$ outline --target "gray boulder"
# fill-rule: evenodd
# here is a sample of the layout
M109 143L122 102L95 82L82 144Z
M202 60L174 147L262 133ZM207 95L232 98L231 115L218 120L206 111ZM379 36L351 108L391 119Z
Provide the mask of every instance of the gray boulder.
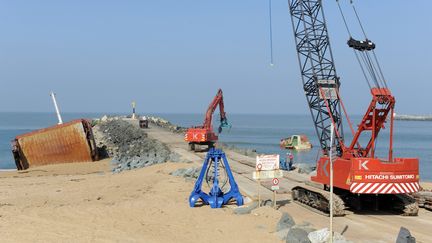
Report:
M194 178L192 179L197 179L199 175L201 169L196 167L194 167L186 169L184 176L185 177Z
M309 174L315 170L315 165L303 163L298 163L293 165L297 170L298 173L305 174Z
M175 176L176 176L193 179L197 179L201 170L201 168L196 167L192 167L190 168L181 168L174 171L169 174Z
M286 240L287 243L311 243L311 242L308 237L308 234L313 231L314 231L314 229L306 227L299 227L295 226L289 229Z
M295 225L295 221L294 220L288 213L284 212L281 217L277 224L276 229L276 231L280 231L287 228L290 228Z
M397 238L396 241L396 243L415 243L416 241L415 237L412 236L409 230L403 227L401 227Z
M257 201L253 201L253 202L247 205L246 205L239 207L238 207L233 210L234 214L240 214L238 215L247 214L251 213L252 210L258 207L258 203Z
M288 232L289 232L290 228L286 228L286 229L281 230L274 233L279 239L284 241L285 240L286 240Z
M186 171L186 168L182 168L178 169L170 173L170 175L176 176L183 177Z

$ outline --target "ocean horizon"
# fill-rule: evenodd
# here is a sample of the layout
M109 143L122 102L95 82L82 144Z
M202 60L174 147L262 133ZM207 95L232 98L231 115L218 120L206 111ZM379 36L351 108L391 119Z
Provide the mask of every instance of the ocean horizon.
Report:
M309 114L228 114L228 119L232 126L230 130L223 131L220 135L220 142L241 148L254 149L259 153L273 154L277 153L284 157L287 151L279 148L279 139L295 134L303 134L307 135L314 147L307 151L294 151L295 162L315 164L319 154L319 143ZM432 181L432 122L424 121L395 121L394 148L394 157L415 157L420 159L420 176L422 180ZM57 124L57 118L54 112L0 112L0 169L14 169L15 165L10 148L10 141L18 135ZM142 115L162 117L177 125L185 127L202 124L204 118L202 114L170 113L147 113ZM99 118L105 115L126 115L126 113L90 112L66 112L61 114L64 122L80 118ZM377 144L377 156L383 158L388 156L389 132L387 128L380 132ZM346 123L344 128L346 141L350 141L352 137ZM361 120L361 115L351 116L354 125ZM213 124L218 124L216 118ZM214 119L219 115L215 114Z

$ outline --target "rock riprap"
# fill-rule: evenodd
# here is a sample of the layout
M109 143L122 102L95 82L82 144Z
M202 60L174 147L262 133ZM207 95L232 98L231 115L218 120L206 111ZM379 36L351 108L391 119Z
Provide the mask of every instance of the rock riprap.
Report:
M178 133L185 133L187 129L183 127L175 125L170 122L169 121L159 117L148 116L147 118L149 122L157 126L170 130L171 132Z
M113 168L113 172L120 172L124 170L129 170L137 168L140 168L169 161L173 162L178 161L178 154L173 152L164 144L154 139L149 138L143 129L137 127L128 122L121 119L108 119L99 123L96 130L97 135L95 135L97 141L98 147L103 147L112 159Z

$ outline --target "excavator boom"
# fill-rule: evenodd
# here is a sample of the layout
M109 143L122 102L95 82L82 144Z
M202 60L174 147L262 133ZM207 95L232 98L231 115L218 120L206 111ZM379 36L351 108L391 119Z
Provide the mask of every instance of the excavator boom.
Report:
M219 106L220 114L220 119L219 134L222 130L222 128L229 127L229 126L224 109L223 93L221 89L219 89L216 95L213 100L210 104L207 110L205 118L203 125L203 128L211 130L212 128L212 120L213 114L217 107Z

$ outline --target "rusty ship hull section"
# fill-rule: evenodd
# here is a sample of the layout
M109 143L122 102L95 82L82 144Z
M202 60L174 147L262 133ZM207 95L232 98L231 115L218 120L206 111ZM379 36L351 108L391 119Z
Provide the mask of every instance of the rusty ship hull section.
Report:
M82 119L38 130L17 136L12 142L12 148L15 161L18 170L26 169L31 167L51 164L81 162L90 162L98 159L96 145L90 123L87 120Z

